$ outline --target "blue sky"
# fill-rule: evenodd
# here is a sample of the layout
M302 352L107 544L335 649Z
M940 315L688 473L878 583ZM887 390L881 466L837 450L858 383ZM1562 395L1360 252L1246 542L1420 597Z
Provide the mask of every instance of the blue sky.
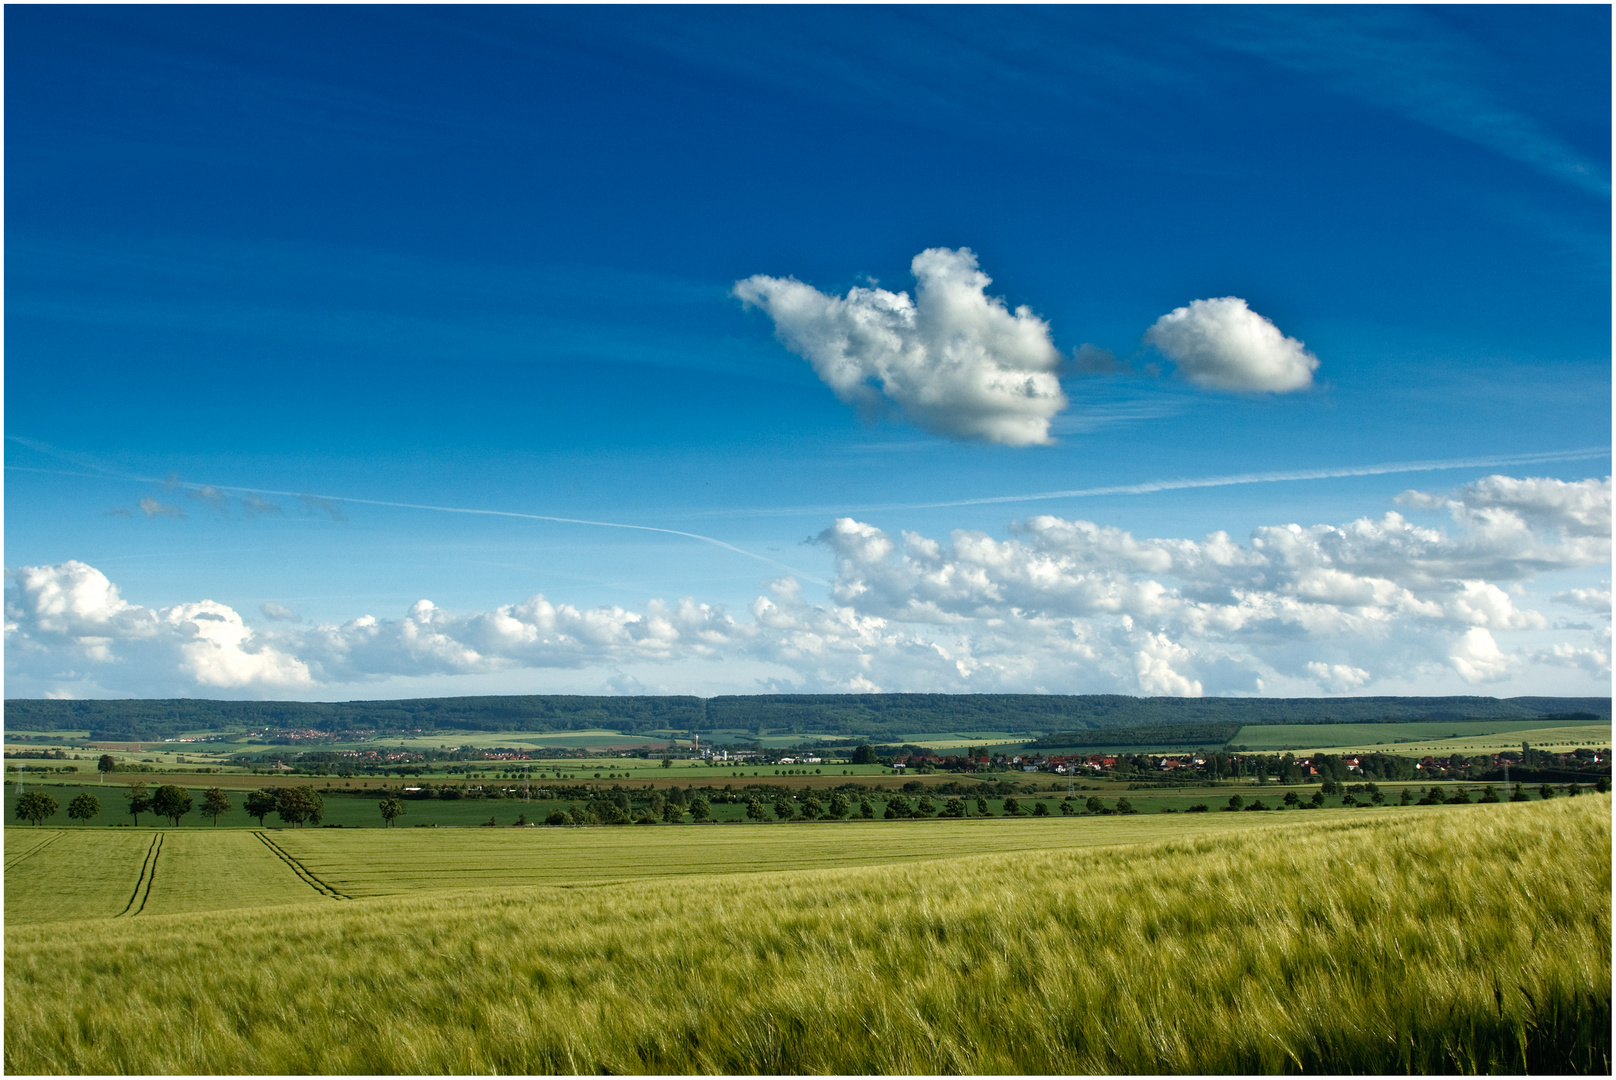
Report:
M1430 8L230 8L14 7L6 10L6 526L8 695L352 698L461 693L923 690L1243 694L1607 692L1609 687L1610 13L1606 7Z

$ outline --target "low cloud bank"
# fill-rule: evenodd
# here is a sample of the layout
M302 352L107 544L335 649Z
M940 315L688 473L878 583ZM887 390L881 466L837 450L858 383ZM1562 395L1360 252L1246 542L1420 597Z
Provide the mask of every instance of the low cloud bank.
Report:
M836 570L829 603L810 604L790 577L774 583L740 618L696 599L584 610L537 595L487 611L452 614L422 599L397 618L362 616L340 624L299 625L288 608L266 601L260 627L211 599L154 609L128 603L102 571L78 561L8 570L5 635L8 675L44 694L160 696L217 692L266 696L408 676L485 674L522 669L603 669L650 662L693 672L698 666L764 662L782 675L759 689L1107 692L1188 695L1237 692L1352 693L1443 682L1499 686L1547 669L1579 669L1587 680L1610 678L1609 584L1534 598L1526 588L1539 575L1610 565L1610 478L1573 481L1492 476L1443 494L1407 492L1399 501L1424 513L1446 512L1446 525L1420 525L1394 511L1337 525L1265 525L1240 543L1221 531L1197 539L1149 538L1091 522L1041 514L1012 524L1005 538L959 529L943 540L839 518L816 538L834 555ZM1551 603L1594 615L1602 625L1554 623L1533 605ZM1525 640L1507 649L1498 634Z

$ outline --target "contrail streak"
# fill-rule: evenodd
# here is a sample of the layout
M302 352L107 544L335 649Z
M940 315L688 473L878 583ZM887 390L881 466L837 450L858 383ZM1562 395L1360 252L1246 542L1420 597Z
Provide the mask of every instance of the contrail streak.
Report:
M1610 455L1610 448L1598 447L1575 450L1453 459L1399 462L1317 469L1238 474L1208 477L1168 479L1129 484L1014 495L990 496L933 502L876 504L858 506L800 508L756 511L763 514L799 514L928 509L1082 498L1110 495L1137 495L1167 491L1267 483L1491 467L1589 459Z
M668 528L499 510L442 506L309 493L219 485L211 485L223 491L292 497L308 496L333 502L476 516L499 517L631 530L671 535L697 540L787 571L816 584L828 586L829 582L780 562L744 549L711 536Z
M669 528L490 509L454 507L316 494L310 492L255 488L221 484L204 485L184 481L183 487L209 486L221 491L307 499L443 513L510 518L658 533L693 539L770 565L822 586L830 586L828 581L778 561L707 535ZM62 470L50 470L8 465L6 470L78 476L99 479L112 478L141 483L161 483L166 482L153 478L107 472L95 473L72 473Z
M1591 447L1574 450L1383 463L1355 466L1157 480L1138 483L1015 495L990 496L933 502L742 510L757 516L773 516L946 508L1083 498L1111 495L1137 495L1168 491L1268 483L1493 467L1590 459L1610 455L1608 447ZM829 582L780 562L707 535L669 528L510 511L422 504L216 484L211 486L223 491L298 498L325 499L336 502L443 513L510 518L658 533L696 540L770 565L825 587ZM160 483L157 479L125 475L119 478L145 483ZM54 472L7 465L8 470Z

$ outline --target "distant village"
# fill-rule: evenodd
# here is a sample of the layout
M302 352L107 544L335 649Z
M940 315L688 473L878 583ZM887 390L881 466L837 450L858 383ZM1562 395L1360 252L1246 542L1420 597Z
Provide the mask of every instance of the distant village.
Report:
M1064 778L1091 777L1168 784L1249 777L1273 777L1285 783L1362 780L1502 780L1510 769L1572 774L1609 773L1609 749L1599 748L1550 753L1524 746L1521 750L1415 757L1396 753L1395 745L1374 753L1306 754L1211 750L1158 753L1094 753L994 752L987 746L939 752L918 746L832 745L822 750L703 744L700 736L658 744L621 745L595 748L442 746L434 749L384 743L407 733L358 730L335 733L316 730L259 728L248 737L269 743L316 744L290 755L248 751L233 756L234 763L277 772L348 775L415 775L448 767L450 773L496 763L519 769L534 761L563 759L662 758L714 767L792 768L833 764L879 765L894 775L942 772L957 774L1008 773L1051 774ZM362 749L320 747L339 738L373 743Z

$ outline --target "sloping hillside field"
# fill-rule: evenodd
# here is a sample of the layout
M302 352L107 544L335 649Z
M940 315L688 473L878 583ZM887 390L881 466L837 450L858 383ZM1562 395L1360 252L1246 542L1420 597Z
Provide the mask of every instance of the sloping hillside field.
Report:
M6 925L112 917L127 918L307 903L314 900L375 898L431 890L474 890L534 885L559 886L616 884L642 880L874 865L895 866L928 860L1029 851L1138 844L1183 836L1219 834L1254 828L1258 820L1249 814L1205 814L1192 818L1143 815L1083 819L989 818L959 820L844 822L808 826L542 829L256 830L167 829L152 831L13 828L7 832ZM1335 809L1312 812L1317 820L1350 820L1370 811Z
M1523 740L1535 746L1548 740L1581 739L1575 745L1609 745L1611 726L1607 723L1589 723L1569 726L1562 720L1498 720L1490 721L1440 721L1376 723L1246 725L1229 738L1230 744L1245 746L1253 752L1272 752L1286 749L1379 748L1406 754L1414 751L1410 744L1454 743L1454 749L1518 749Z
M906 1073L1605 1072L1611 1067L1611 797L1298 817L1273 826L1173 820L1178 837L1146 836L1143 821L1098 822L1111 846L1072 848L1073 830L956 833L956 852L902 850L875 830L837 829L853 859L878 854L875 865L785 870L753 850L760 873L713 872L722 855L693 841L682 849L690 873L667 874L676 849L599 847L596 856L622 883L588 886L522 883L599 876L582 859L588 847L669 834L719 835L730 830L575 830L579 848L546 863L523 849L530 835L273 835L277 853L251 833L197 837L181 866L178 832L143 834L163 842L149 903L137 916L108 911L134 887L145 855L111 830L8 841L4 1064L9 1073ZM13 876L53 856L82 873L96 837L117 874L88 888L85 901L50 909L35 873L17 912L76 921L25 922L11 914ZM746 829L778 847L825 842L826 829ZM989 853L984 837L1010 844L1044 836L1047 846ZM237 874L210 889L207 859ZM194 914L223 898L244 906Z

